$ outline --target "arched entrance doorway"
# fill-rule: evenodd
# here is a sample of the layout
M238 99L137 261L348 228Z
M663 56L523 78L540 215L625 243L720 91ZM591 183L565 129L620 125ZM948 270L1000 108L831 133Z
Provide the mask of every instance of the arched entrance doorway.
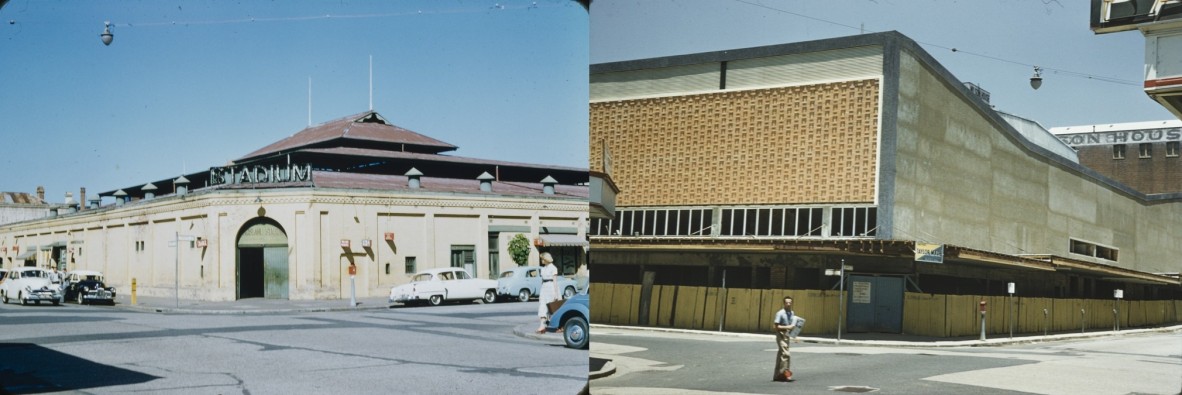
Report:
M288 299L289 279L287 237L285 232L277 222L268 218L260 217L248 221L241 229L237 240L236 285L237 299L264 297L268 299Z

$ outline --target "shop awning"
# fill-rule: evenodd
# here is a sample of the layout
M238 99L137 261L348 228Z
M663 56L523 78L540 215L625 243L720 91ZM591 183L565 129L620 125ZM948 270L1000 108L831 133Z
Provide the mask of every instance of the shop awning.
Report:
M34 255L38 252L34 250L35 251L27 251L16 256L14 259L19 260L24 260L34 256Z
M539 236L542 242L541 246L550 247L589 247L589 241L584 237L572 234L544 234Z

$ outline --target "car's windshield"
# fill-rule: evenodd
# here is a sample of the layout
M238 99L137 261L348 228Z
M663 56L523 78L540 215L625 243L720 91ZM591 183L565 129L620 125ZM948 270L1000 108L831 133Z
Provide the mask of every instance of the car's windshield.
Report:
M419 282L420 281L429 281L432 279L432 275L429 273L422 273L424 274L419 274L414 277L413 281Z
M457 271L456 274L456 279L469 279L471 278L466 271Z
M37 277L44 278L48 277L48 272L41 270L29 270L22 273L21 277Z
M500 278L509 278L513 277L514 273L513 271L506 271L502 273L501 272Z

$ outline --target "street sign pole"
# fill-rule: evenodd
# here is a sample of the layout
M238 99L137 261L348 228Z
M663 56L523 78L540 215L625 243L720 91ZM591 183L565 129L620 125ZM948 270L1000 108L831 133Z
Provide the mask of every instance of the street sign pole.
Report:
M839 311L837 333L837 343L839 344L841 340L842 328L844 321L844 294L845 272L848 270L853 270L853 267L845 265L845 260L841 258L841 266L839 270L827 269L825 271L825 276L832 276L836 275L839 276Z
M842 329L844 316L844 288L845 270L846 266L843 258L841 261L839 293L839 319L837 337L837 343L839 344L841 340Z
M175 255L174 278L174 292L176 303L176 308L180 309L179 308L179 254L180 246L179 242L180 238L179 232L174 232L175 236L174 245L175 243Z

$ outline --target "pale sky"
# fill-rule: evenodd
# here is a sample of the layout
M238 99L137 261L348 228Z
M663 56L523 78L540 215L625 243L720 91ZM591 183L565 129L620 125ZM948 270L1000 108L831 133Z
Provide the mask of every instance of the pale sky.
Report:
M588 12L569 0L489 1L448 0L354 1L93 1L11 0L0 11L0 191L33 193L38 185L46 186L47 201L59 203L83 186L90 195L216 167L301 130L308 125L309 77L311 81L311 121L316 124L369 110L369 56L373 57L373 107L391 123L459 146L451 155L488 159L587 168L587 111ZM113 23L114 42L108 47L100 42L105 20Z
M1039 122L1047 129L1051 127L1177 119L1142 92L1145 38L1137 31L1096 35L1089 30L1089 2L1081 0L835 0L816 1L784 0L595 0L591 10L591 63L600 63L789 43L895 30L917 42L960 81L975 83L991 93L991 103L997 109ZM1035 65L1042 67L1044 84L1036 91L1029 84Z

